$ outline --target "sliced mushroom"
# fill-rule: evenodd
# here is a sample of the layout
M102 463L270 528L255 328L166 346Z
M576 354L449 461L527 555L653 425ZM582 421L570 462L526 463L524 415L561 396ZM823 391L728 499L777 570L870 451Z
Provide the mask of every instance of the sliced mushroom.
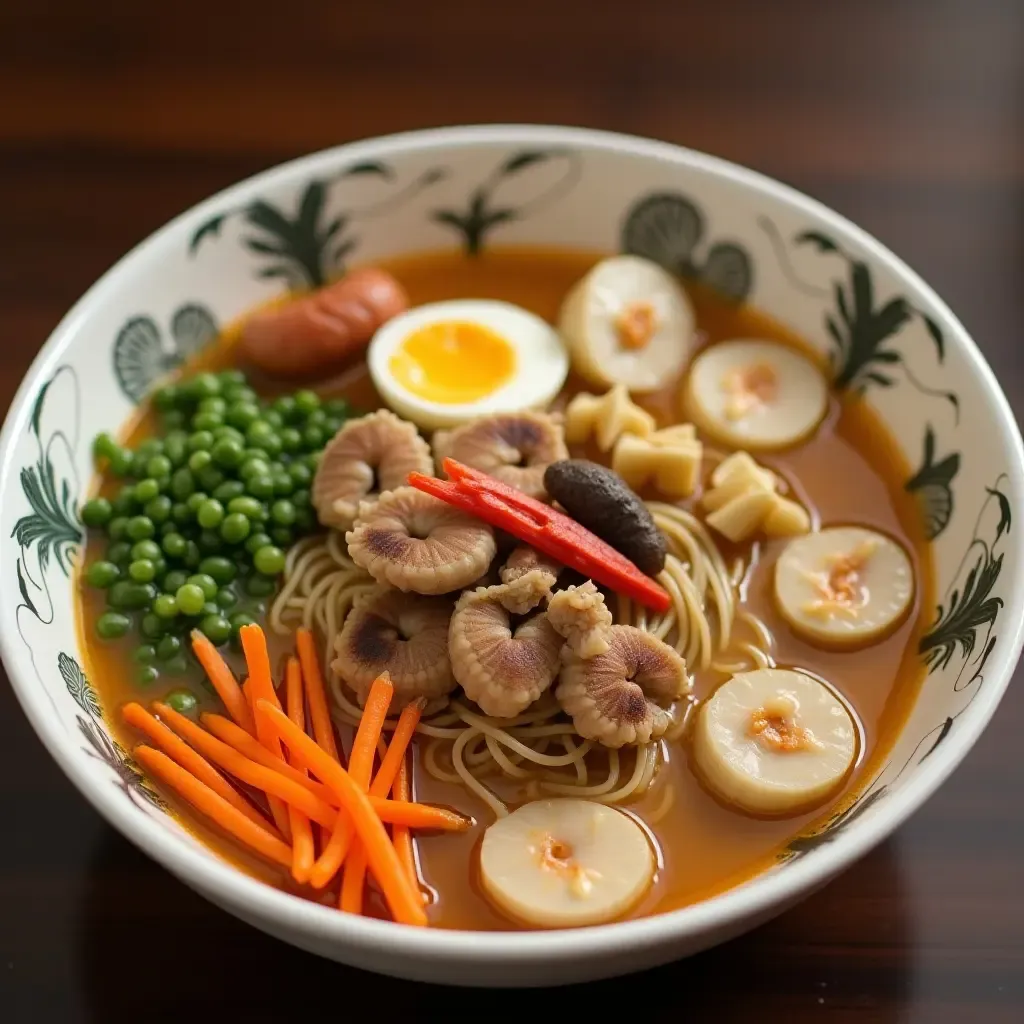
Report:
M664 734L671 724L670 705L691 691L691 683L683 660L674 649L647 632L631 626L618 625L609 627L606 635L610 646L606 653L584 660L567 645L562 652L563 665L556 696L564 710L570 715L579 734L609 747L643 744Z
M592 581L588 580L579 586L570 586L554 594L549 601L547 613L553 627L567 642L578 657L585 660L606 653L610 647L608 631L612 624L612 615L605 602L604 596Z
M511 583L464 593L458 601L449 629L449 646L452 669L456 679L471 700L475 701L486 714L503 718L514 717L540 697L551 685L559 670L562 639L549 622L546 613L538 612L515 627L511 617L526 615L550 595L550 575L535 569Z
M355 519L361 501L405 484L410 472L433 473L433 465L429 446L413 425L400 419L388 410L380 410L366 416L348 421L325 448L313 483L312 496L321 524L341 530L349 529Z
M454 605L450 598L426 597L381 586L357 598L335 641L336 656L332 666L363 705L373 682L382 671L388 671L395 688L394 707L398 708L418 697L430 699L447 695L455 688L448 648L448 631Z
M445 456L485 472L539 500L546 498L543 482L544 471L550 463L568 457L561 420L541 411L483 417L450 431L438 431L433 438L434 453L439 469Z
M412 487L404 486L383 494L377 501L361 505L353 527L346 535L350 557L379 582L391 584L401 590L430 595L448 593L470 585L486 572L496 552L493 531L486 523Z
M500 571L500 578L503 583L511 583L531 571L540 570L551 577L549 586L554 586L558 576L563 571L563 566L548 556L525 544L519 544L512 550Z

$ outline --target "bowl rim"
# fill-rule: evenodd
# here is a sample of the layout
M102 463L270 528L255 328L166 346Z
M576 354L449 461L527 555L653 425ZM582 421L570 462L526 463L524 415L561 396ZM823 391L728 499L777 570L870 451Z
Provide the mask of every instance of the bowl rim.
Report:
M40 688L8 630L0 631L0 651L19 704L51 756L87 800L118 831L179 879L191 882L222 908L244 908L248 920L266 921L341 949L351 945L386 954L389 959L440 962L456 959L468 965L580 959L679 943L698 935L723 931L744 919L763 918L823 884L879 843L925 802L956 768L987 725L1010 681L1024 642L1024 579L1014 579L1004 614L1009 629L961 726L928 758L928 764L866 816L852 823L838 837L780 871L768 872L697 904L630 921L559 931L509 932L408 928L390 922L348 915L275 889L179 837L147 814L141 814L105 779L82 771L58 721L49 714ZM571 145L581 150L629 153L671 166L686 166L770 197L842 233L875 262L897 276L933 307L987 391L1008 455L1011 486L1020 494L1024 445L1009 403L974 341L946 304L921 277L874 237L822 203L757 171L683 146L627 134L583 128L525 124L486 124L430 128L363 139L311 153L248 177L184 211L136 245L94 283L59 322L31 364L12 401L0 437L0 495L9 485L15 448L40 384L60 357L65 343L86 322L92 307L117 290L122 272L140 257L155 257L178 236L184 225L213 213L228 199L274 186L342 160L489 145ZM1019 564L1024 564L1024 535L1010 537Z

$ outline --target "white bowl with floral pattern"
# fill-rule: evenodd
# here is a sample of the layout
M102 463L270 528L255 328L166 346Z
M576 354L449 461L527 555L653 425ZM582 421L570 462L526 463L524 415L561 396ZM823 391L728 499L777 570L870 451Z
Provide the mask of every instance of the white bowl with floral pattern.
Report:
M431 130L360 142L299 159L227 190L179 217L127 255L75 305L45 344L14 400L3 430L0 475L0 641L7 670L26 714L55 760L107 820L176 876L231 913L297 946L353 965L408 978L475 985L552 984L620 974L690 954L761 923L828 880L888 835L948 777L993 715L1019 656L1024 618L1020 510L1024 501L1022 443L1011 409L977 348L950 310L919 277L873 238L815 201L758 174L687 149L619 135L556 127L488 126ZM747 299L811 341L832 361L835 387L856 392L873 405L916 470L904 484L916 497L933 550L940 599L919 650L927 675L918 700L883 770L844 811L815 833L796 839L776 867L746 884L696 906L644 919L572 931L484 933L412 929L347 915L280 892L237 872L180 827L109 732L77 644L73 568L84 542L78 510L91 474L89 440L96 432L119 430L151 383L213 337L221 325L290 285L318 285L346 263L459 244L472 254L497 243L546 244L641 253L684 275L702 279L738 301Z

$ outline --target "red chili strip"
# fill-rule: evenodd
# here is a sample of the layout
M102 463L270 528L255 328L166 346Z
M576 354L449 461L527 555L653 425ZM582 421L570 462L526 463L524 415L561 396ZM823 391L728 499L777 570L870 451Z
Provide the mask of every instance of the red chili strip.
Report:
M672 605L669 594L620 553L570 517L485 474L450 459L444 459L444 468L450 479L446 481L414 472L409 475L409 484L485 521L616 592L621 593L658 612L665 612Z

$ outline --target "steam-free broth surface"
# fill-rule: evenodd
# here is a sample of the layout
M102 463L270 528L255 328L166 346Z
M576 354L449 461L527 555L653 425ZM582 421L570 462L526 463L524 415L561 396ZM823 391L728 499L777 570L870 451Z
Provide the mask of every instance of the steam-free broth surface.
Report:
M761 821L718 804L693 774L684 743L674 743L646 796L626 808L649 823L661 857L656 883L630 917L681 907L720 892L771 866L783 852L788 840L832 814L856 789L890 748L915 699L923 674L917 652L919 608L930 606L931 576L914 504L901 483L911 475L877 418L864 403L833 398L826 420L809 443L759 460L784 477L822 525L854 523L873 528L901 542L913 560L916 582L914 605L905 622L883 641L858 652L828 652L809 646L792 633L774 607L771 591L772 570L784 541L761 541L745 583L745 608L762 619L774 636L773 656L778 666L800 668L830 683L848 701L861 732L858 765L843 789L829 803L801 816ZM499 249L470 260L458 252L433 253L380 262L408 289L412 305L465 297L498 299L520 305L553 323L565 293L600 258L598 254L528 249ZM492 908L476 885L475 850L494 814L462 786L438 781L417 766L413 785L418 799L450 806L476 817L478 825L463 835L438 836L419 844L422 875L437 897L429 909L430 924L453 928L503 929L517 927ZM94 624L104 609L103 594L83 585L80 622L90 678L95 681L111 725L127 748L135 742L113 710L130 700L158 698L168 690L188 684L211 709L218 705L198 677L162 680L145 692L136 683L129 641L97 641ZM730 338L768 338L808 351L798 338L756 310L731 308L706 295L691 290L699 328L709 343ZM292 891L301 891L286 872L255 861L187 811L180 814L187 827L243 869ZM324 391L346 397L358 408L369 410L379 405L362 363L345 372ZM664 390L642 401L664 426L681 420L678 381L671 381ZM232 365L232 331L201 360L208 368ZM700 701L726 677L713 671L696 671L693 696ZM151 427L145 415L129 430L135 442ZM313 899L336 906L336 884ZM94 539L87 553L87 564L99 556ZM497 784L494 788L512 798L515 791ZM580 386L571 377L568 395ZM352 737L340 732L346 749Z

